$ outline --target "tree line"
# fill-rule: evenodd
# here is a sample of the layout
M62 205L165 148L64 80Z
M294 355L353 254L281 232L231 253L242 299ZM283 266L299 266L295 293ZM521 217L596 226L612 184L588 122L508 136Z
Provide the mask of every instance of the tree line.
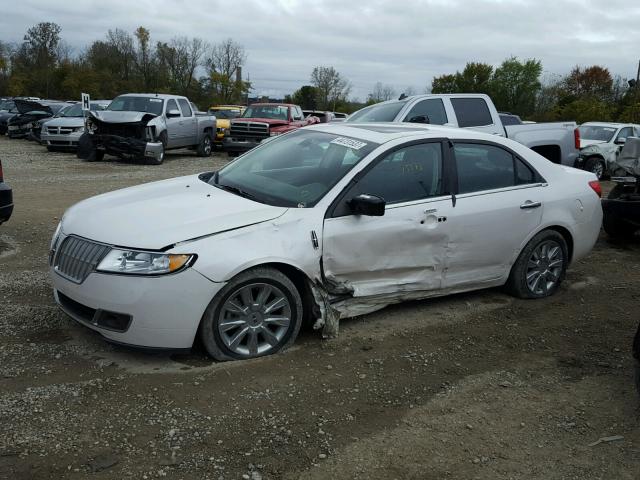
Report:
M215 104L245 104L253 86L241 76L247 58L244 47L230 38L214 44L197 37L177 36L166 42L153 41L149 30L141 26L131 33L120 29L109 30L104 38L94 41L75 56L61 36L61 26L51 22L41 22L29 28L20 43L0 42L0 96L37 96L42 98L77 99L82 91L96 98L109 99L126 92L150 92L179 94L187 96L202 108ZM439 93L485 93L491 96L498 109L520 115L523 119L541 121L575 120L581 123L592 120L609 121L640 122L640 86L611 74L607 68L596 65L585 67L576 66L566 76L557 76L552 80L542 81L543 68L540 60L509 57L496 67L480 62L468 62L462 71L434 77L424 92ZM285 96L284 100L311 110L335 110L349 113L367 105L397 98L398 92L390 85L377 82L363 103L349 98L352 88L351 82L332 66L317 66L312 69L308 84ZM416 93L412 87L400 92L411 96Z

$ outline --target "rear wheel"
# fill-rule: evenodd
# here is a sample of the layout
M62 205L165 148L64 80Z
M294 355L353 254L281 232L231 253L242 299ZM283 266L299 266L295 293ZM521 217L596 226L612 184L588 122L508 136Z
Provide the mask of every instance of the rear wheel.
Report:
M246 359L273 354L283 350L294 342L302 325L303 309L300 294L295 286L287 276L275 269L258 267L239 274L228 283L214 298L209 305L203 317L199 330L200 336L207 352L214 358L221 361L239 359Z
M552 230L545 230L532 238L522 251L512 268L509 278L506 285L508 291L514 296L527 299L542 298L552 295L556 292L564 278L568 264L568 250L566 242L560 233Z
M591 157L586 160L585 166L585 170L589 171L595 174L599 180L603 178L606 170L604 162L601 158L595 157Z
M197 149L197 155L201 157L209 157L213 150L213 140L212 136L209 132L205 132L201 141Z

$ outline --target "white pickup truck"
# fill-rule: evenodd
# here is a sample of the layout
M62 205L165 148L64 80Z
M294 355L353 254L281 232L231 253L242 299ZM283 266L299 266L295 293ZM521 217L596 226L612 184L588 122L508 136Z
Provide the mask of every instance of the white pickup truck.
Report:
M526 146L553 162L569 166L575 166L579 155L580 140L576 122L531 123L516 125L503 125L499 114L490 97L483 94L427 94L407 97L380 103L361 109L348 117L347 122L367 123L372 122L403 122L426 123L472 129L509 138Z

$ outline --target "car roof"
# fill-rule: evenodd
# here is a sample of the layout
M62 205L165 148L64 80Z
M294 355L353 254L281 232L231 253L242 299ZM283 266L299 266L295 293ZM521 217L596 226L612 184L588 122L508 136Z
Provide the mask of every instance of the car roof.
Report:
M165 99L186 98L185 96L167 94L151 93L129 93L125 94L119 95L121 97L125 97L132 96L139 97L156 98Z
M345 136L378 143L384 143L397 139L410 137L429 138L458 138L496 141L500 137L471 130L444 126L413 123L382 122L368 123L349 123L340 122L336 123L326 123L309 126L304 128L328 133Z
M594 126L613 127L617 128L625 126L639 126L636 124L630 123L608 122L586 122L580 125L581 126Z

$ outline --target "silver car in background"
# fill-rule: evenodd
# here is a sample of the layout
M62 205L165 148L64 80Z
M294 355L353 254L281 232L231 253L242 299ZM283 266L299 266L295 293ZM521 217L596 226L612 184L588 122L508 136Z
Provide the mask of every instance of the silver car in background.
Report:
M45 122L42 127L40 138L41 143L46 146L49 151L53 151L61 149L77 149L79 137L84 133L85 125L84 117L82 109L82 105L78 103L66 109L54 118ZM111 101L109 100L95 100L90 103L90 111L100 111L105 109Z

